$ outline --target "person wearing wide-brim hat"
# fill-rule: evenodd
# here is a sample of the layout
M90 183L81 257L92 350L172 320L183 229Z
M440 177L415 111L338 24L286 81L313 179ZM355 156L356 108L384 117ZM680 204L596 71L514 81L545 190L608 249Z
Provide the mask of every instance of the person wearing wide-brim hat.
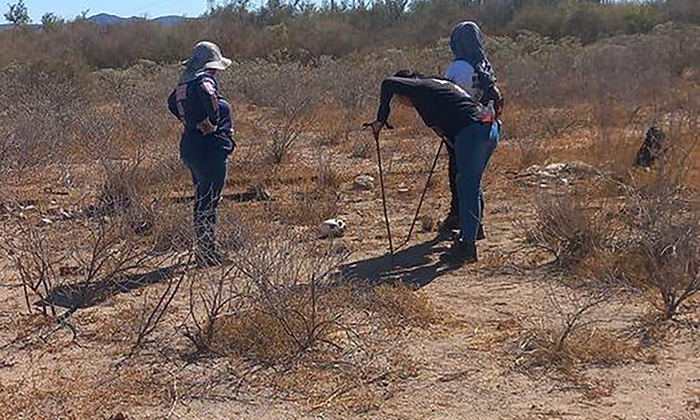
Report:
M230 105L220 94L215 76L216 71L227 69L232 64L231 60L223 56L218 46L211 42L203 41L195 46L189 59L182 63L185 67L176 87L168 99L169 110L180 120L184 127L180 145L181 158L191 172L196 189L194 212L194 225L196 237L196 258L198 266L209 266L221 264L223 258L216 248L214 239L217 208L225 182L227 167L227 158L232 152L235 146L233 139L233 128Z

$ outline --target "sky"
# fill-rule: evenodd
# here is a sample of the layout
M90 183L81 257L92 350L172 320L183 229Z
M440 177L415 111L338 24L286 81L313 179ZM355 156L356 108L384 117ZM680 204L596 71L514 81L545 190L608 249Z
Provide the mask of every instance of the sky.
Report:
M42 14L52 12L61 17L71 19L89 8L88 16L103 13L108 13L124 17L139 16L146 16L150 18L168 15L186 15L192 17L201 15L205 11L207 4L205 0L75 0L24 0L33 22L40 22ZM5 0L0 2L0 22L5 23L5 19L1 16L8 10L7 3L14 3L18 0Z

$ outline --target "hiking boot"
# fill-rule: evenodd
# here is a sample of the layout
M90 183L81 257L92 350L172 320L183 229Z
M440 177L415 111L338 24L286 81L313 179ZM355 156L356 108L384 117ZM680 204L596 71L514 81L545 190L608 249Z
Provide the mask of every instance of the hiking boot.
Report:
M466 264L476 263L478 259L476 244L460 240L455 240L451 248L441 257L442 260L450 265L460 267Z

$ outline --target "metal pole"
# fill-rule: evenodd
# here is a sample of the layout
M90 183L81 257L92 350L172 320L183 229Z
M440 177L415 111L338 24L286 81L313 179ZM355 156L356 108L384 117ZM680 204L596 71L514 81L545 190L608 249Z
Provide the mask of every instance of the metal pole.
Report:
M386 199L382 164L381 155L379 141L379 133L374 134L376 146L377 154L379 171L380 183L382 195L383 209L386 227L388 235L389 245L390 252L393 258L394 251L389 219L388 215Z
M440 154L444 143L444 141L441 141L438 149L433 163L426 182L425 187L423 191L417 208L410 228L406 240L396 249L399 249L406 245L410 240L413 232L425 197L433 174L439 159Z

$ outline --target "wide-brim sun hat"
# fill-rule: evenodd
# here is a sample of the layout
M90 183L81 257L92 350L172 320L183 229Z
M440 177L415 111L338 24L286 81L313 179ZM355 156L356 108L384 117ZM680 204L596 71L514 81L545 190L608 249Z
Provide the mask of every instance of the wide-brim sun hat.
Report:
M208 41L202 41L195 45L190 58L182 62L182 65L186 67L189 71L194 72L207 69L224 70L228 68L232 64L232 60L224 57L217 45Z

